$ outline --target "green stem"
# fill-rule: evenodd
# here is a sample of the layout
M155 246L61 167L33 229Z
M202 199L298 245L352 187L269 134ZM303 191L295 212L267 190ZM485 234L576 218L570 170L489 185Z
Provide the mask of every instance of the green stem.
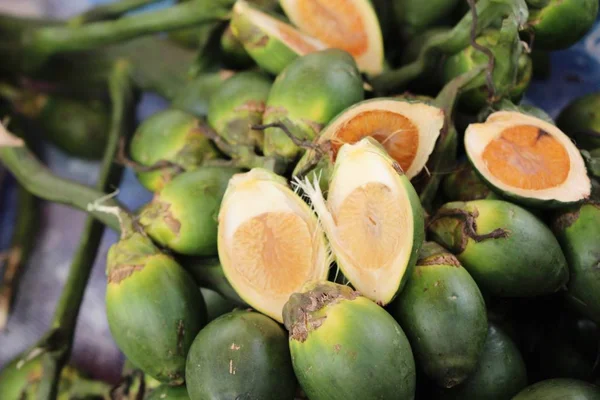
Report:
M470 10L452 30L434 35L425 42L417 59L411 63L394 70L386 72L374 78L371 83L377 93L388 93L404 89L410 82L425 73L435 64L439 54L453 54L469 46L472 35L477 36L485 29L502 19L511 16L521 24L527 22L528 11L524 0L479 0L476 6L475 13L477 17L475 22Z
M88 206L107 196L103 191L56 176L36 158L34 154L28 149L23 141L9 133L0 124L0 160L24 188L36 196L45 200L63 204L88 212L104 224L117 231L121 231L119 221L116 216L95 210L88 211ZM126 209L113 199L107 199L103 204Z
M73 27L82 25L86 23L115 19L130 11L143 7L143 6L158 2L159 0L122 0L104 4L102 4L92 8L72 18L68 21L68 25Z
M22 269L27 260L33 246L35 233L37 226L37 208L36 199L26 190L20 186L18 190L17 202L17 218L13 230L10 248L5 256L4 263L2 283L0 287L0 331L4 330L11 309L19 276Z
M230 8L214 1L193 1L174 6L167 9L127 16L113 21L96 22L74 27L67 26L47 27L36 29L24 37L24 44L27 51L27 55L24 60L24 69L31 71L36 70L42 66L50 56L62 52L83 51L124 41L149 34L196 26L205 23L228 19L230 12Z
M38 394L38 399L55 399L61 370L70 356L78 315L85 290L104 230L104 225L89 216L86 221L79 245L71 265L67 282L58 303L49 332L35 348L44 349L43 360L44 373L39 385ZM130 131L135 102L135 98L130 78L130 66L126 63L117 63L109 81L109 90L112 103L112 118L108 144L106 148L96 189L102 192L109 190L113 185L117 185L121 178L122 172L122 167L114 162L118 149L120 138Z
M194 61L195 53L175 45L167 40L156 37L143 37L114 46L85 52L64 53L52 58L36 78L46 81L57 82L63 86L78 88L82 86L88 87L105 81L108 70L113 63L115 59L127 59L133 67L132 77L137 87L147 91L155 92L170 100L174 99L187 85L190 80L187 72Z

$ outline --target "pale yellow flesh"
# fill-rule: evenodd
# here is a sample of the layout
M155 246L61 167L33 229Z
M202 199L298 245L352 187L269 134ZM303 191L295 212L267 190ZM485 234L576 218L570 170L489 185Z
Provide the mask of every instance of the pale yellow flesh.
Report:
M372 150L362 141L354 145L344 145L339 154L335 172L329 187L329 195L326 203L323 197L318 184L305 181L298 184L310 198L313 206L321 221L337 261L343 272L357 290L367 297L381 304L387 304L395 295L408 264L412 252L414 225L410 201L398 179L398 173L394 169L390 158Z
M219 215L219 255L226 276L235 290L249 305L281 322L282 318L281 311L292 293L300 291L303 285L310 281L325 279L330 262L329 255L324 235L313 213L299 197L283 184L258 180L248 179L231 182Z
M339 238L344 245L351 250L351 258L365 270L374 271L391 264L398 251L403 231L402 211L396 198L390 188L379 183L369 183L356 189L346 197L335 217Z

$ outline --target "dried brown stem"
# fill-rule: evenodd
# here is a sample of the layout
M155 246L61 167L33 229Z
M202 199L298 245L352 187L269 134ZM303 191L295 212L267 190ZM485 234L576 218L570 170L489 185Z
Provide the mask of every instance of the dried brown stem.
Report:
M463 220L463 233L476 242L481 242L490 239L506 238L510 235L509 231L503 228L498 228L486 234L478 234L476 220L479 214L477 210L470 212L460 209L443 209L445 210L440 210L428 221L428 226L440 219L448 217L457 217Z
M253 125L252 128L254 130L260 130L262 131L271 128L277 128L281 129L296 146L306 149L310 149L318 152L322 150L320 145L308 140L298 138L292 134L288 127L281 121L277 121L272 123L260 125Z

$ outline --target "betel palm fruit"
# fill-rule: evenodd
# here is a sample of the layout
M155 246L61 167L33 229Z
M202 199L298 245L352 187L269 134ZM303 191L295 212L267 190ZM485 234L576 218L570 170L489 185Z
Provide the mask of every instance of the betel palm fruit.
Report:
M202 165L205 161L216 158L218 154L208 137L203 134L200 122L197 118L183 111L172 109L168 109L159 112L149 117L137 128L130 145L130 154L133 160L143 166L151 167L163 162L165 166L152 171L137 171L137 178L144 187L153 192L158 192L175 176L183 171L187 171L195 169Z
M217 214L226 188L230 178L240 170L226 167L201 167L197 169L180 174L165 185L162 190L155 195L152 201L141 210L139 217L139 221L148 235L158 243L180 254L200 256L212 256L217 254Z
M261 123L265 109L265 105L272 83L270 78L259 72L247 71L233 75L222 84L213 95L210 100L208 115L208 121L218 134L234 147L246 147L252 149L263 149L263 131L253 130L252 126Z
M186 383L191 400L248 399L256 399L289 400L293 399L297 384L292 367L287 341L287 334L283 328L270 318L253 311L241 310L223 315L206 326L197 336L188 354L186 373Z
M570 279L568 283L566 297L571 305L580 312L600 324L600 275L598 271L600 264L600 204L594 203L588 203L563 212L556 217L553 226L556 235L562 247L568 263L570 272Z
M197 117L205 118L208 114L209 102L213 95L225 80L232 76L235 72L227 70L223 70L216 72L209 72L199 75L186 83L185 87L180 88L173 100L170 107L181 110Z
M282 123L294 137L303 140L312 140L317 136L323 127L333 119L339 112L364 99L363 82L355 62L349 54L341 50L329 49L307 55L294 61L277 77L269 94L263 121L265 125L276 123ZM265 154L277 156L292 162L300 153L302 149L295 144L280 127L272 127L265 130Z
M466 131L464 141L467 154L475 169L490 186L501 195L521 204L542 207L556 207L581 201L590 195L591 185L582 156L568 136L552 124L540 118L514 111L499 111L490 115L484 123L470 124Z
M410 180L424 168L444 125L444 111L423 101L385 98L378 98L361 102L347 109L341 113L326 126L315 141L317 145L330 147L330 151L323 156L314 150L308 150L295 167L294 174L306 174L306 169L310 164L317 167L314 174L327 181L331 168L330 164L334 163L338 152L345 143L355 143L365 137L371 137L380 142L387 152L399 165ZM319 157L329 157L320 161Z
M32 121L42 130L45 138L70 155L88 159L101 159L108 139L110 115L107 105L103 101L78 99L57 95L51 95L25 90L21 91L2 85L0 92L10 91L9 99L15 113L19 114Z
M231 22L231 28L233 33L243 45L247 52L262 69L272 74L278 74L297 57L326 48L325 44L314 38L299 31L292 26L269 14L254 7L244 0L239 0L234 4Z
M462 384L446 390L440 390L435 398L442 400L503 400L510 399L527 385L527 373L524 361L517 347L510 337L494 324L490 324L482 353L476 369Z
M516 205L500 200L478 200L467 202L453 202L445 204L432 218L429 225L429 232L433 240L452 251L472 276L483 291L496 296L513 297L529 297L553 293L564 288L568 280L568 267L558 242L548 227L530 212Z
M413 399L415 394L415 366L412 352L408 340L398 323L382 308L349 287L329 282L319 282L308 285L301 293L294 293L284 307L284 323L289 332L289 343L294 371L304 392L311 400L376 399Z
M122 238L109 249L107 257L107 271L106 310L110 331L119 348L131 362L147 374L161 382L176 385L183 384L185 375L185 364L187 353L197 333L206 324L206 306L200 291L191 276L171 257L163 253L143 234L130 229L123 229Z
M572 379L550 379L533 384L524 389L515 396L512 400L552 400L557 399L600 400L600 388L588 382Z
M232 286L242 299L253 308L280 322L282 321L282 309L291 294L298 291L308 281L326 279L330 263L329 252L325 237L315 215L302 199L289 188L285 179L263 169L254 169L247 173L236 175L230 181L219 214L218 240L219 256L225 275Z
M280 4L293 24L297 26L303 31L315 37L329 47L345 50L354 57L360 70L370 75L376 75L382 72L384 61L384 54L382 33L376 12L370 0L338 0L334 1L314 0L280 0Z
M404 289L395 301L387 309L399 322L408 336L417 364L437 385L447 388L460 384L475 370L482 352L488 329L484 299L474 280L455 257L436 243L426 242L421 249L418 262Z
M475 40L478 45L488 49L494 57L494 67L492 77L493 88L494 92L490 93L490 88L483 75L466 89L459 97L460 103L465 109L471 112L477 112L486 105L490 97L508 97L515 100L519 99L527 88L532 74L532 64L530 56L526 54L523 46L519 39L517 26L508 23L501 29L487 29ZM472 45L445 59L442 69L443 81L446 83L470 70L482 65L486 65L490 62L487 54Z
M381 305L388 304L401 291L415 264L424 236L423 211L417 195L412 185L395 160L390 157L382 146L372 138L367 137L354 144L345 144L340 148L329 183L328 200L324 199L318 181L298 180L297 184L310 199L328 238L338 266L353 286L365 296Z
M538 8L531 8L527 25L531 29L534 48L554 51L567 48L574 44L584 36L592 27L596 19L598 12L599 3L595 0L549 0Z
M600 92L585 95L576 99L565 108L561 112L557 119L557 125L561 130L572 138L579 149L588 150L600 149Z

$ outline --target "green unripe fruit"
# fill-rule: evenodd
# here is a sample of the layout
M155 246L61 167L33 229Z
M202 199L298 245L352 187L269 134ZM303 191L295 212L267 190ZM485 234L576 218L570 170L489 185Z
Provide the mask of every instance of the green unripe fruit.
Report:
M504 400L509 399L527 385L527 374L524 361L517 347L507 335L494 325L490 323L485 344L477 368L467 379L464 383L451 389L441 391L436 398L443 400Z
M107 270L108 282L106 294L106 310L110 331L117 345L131 362L147 374L160 381L172 385L184 383L185 363L187 353L197 333L206 324L206 307L200 291L190 275L172 258L159 251L148 237L139 233L131 233L110 248L107 257Z
M110 119L109 110L106 104L97 100L90 101L78 100L67 97L23 92L18 94L12 99L14 111L34 121L43 131L46 138L61 149L71 155L88 159L100 159L104 153L108 138Z
M189 352L186 371L186 383L191 400L232 399L259 399L286 400L293 399L297 385L291 363L286 332L272 319L256 312L248 311L234 311L220 317L207 325L197 336Z
M557 126L573 139L578 148L586 150L594 150L600 148L600 92L586 95L578 98L571 103L562 111L557 119Z
M583 400L600 400L600 388L590 383L579 380L569 379L551 379L539 382L526 388L517 394L512 400L560 400L564 399Z
M209 102L213 95L225 80L232 76L233 72L224 70L218 72L202 74L189 82L178 92L170 107L181 110L195 116L205 118L208 114Z
M230 178L239 171L233 168L202 167L196 170L182 173L166 184L150 203L141 210L139 221L145 231L158 243L174 251L185 255L212 256L217 254L217 217L222 198Z
M252 125L261 124L268 95L271 88L271 80L263 73L247 71L236 74L226 80L211 98L209 106L208 121L218 134L233 146L245 146L260 149L263 144L263 132L251 129Z
M523 49L518 39L517 32L490 29L481 34L476 40L477 44L489 49L494 56L494 70L492 77L496 97L501 96L508 96L512 99L518 100L527 88L532 74L532 65L530 57L523 53ZM444 83L448 83L453 79L473 69L489 63L489 56L472 46L470 46L447 58L443 64L442 73ZM465 90L459 97L461 105L470 111L477 112L486 105L491 94L483 76Z
M208 137L204 134L197 118L185 112L174 109L169 109L159 112L146 119L137 129L131 141L130 152L132 159L143 166L153 166L161 162L168 162L174 166L166 166L154 171L137 173L138 179L142 185L152 192L158 192L171 180L182 171L194 170L208 160L216 158L218 154Z
M481 289L497 296L512 297L530 297L553 293L564 288L568 280L569 275L566 261L558 242L548 227L530 212L511 203L499 200L478 200L467 202L455 202L444 205L433 218L429 226L432 239L453 252L473 277Z
M596 19L598 11L599 4L597 0L549 0L546 5L539 9L531 9L529 14L528 25L532 30L534 47L546 50L558 50L567 48L579 41L592 27Z
M475 282L455 257L434 242L426 242L421 249L419 260L406 286L399 296L389 307L390 312L404 328L409 339L418 365L439 386L449 388L461 383L475 370L483 348L488 329L484 299Z
M189 400L190 398L188 394L186 386L176 386L176 387L165 385L161 385L161 386L153 390L149 395L145 397L145 400Z
M354 58L343 50L330 49L309 54L297 59L292 63L277 77L269 94L263 124L280 123L286 126L292 135L299 139L312 140L318 135L322 128L340 112L364 98L363 82ZM270 128L265 131L265 155L275 155L290 161L294 160L302 150L279 128Z
M584 315L596 322L600 322L600 261L600 204L591 203L582 205L574 209L566 211L557 217L554 222L554 230L565 254L570 272L570 279L568 283L566 296L571 306Z
M285 306L283 314L286 327L290 333L289 343L295 373L303 390L311 400L373 399L413 399L415 394L415 368L413 356L409 343L398 323L382 308L370 300L360 295L349 287L328 282L309 285L306 292L293 294Z

